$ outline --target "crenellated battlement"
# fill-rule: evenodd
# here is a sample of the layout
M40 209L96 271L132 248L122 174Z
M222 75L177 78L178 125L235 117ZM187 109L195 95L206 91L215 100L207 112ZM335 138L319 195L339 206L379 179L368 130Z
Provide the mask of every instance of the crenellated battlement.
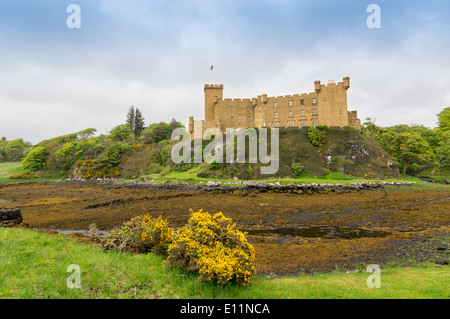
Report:
M219 89L223 90L223 84L205 84L204 89L204 90L211 89Z
M315 125L340 126L352 126L360 130L360 123L356 111L348 112L347 101L347 91L350 86L350 77L344 77L342 82L336 82L332 80L323 83L319 80L314 81L314 89L309 93L299 93L288 95L281 95L268 97L267 94L261 94L251 98L223 98L223 84L204 84L205 106L205 129L212 127L217 127L223 130L227 128L236 128L252 126L257 127L301 127ZM190 127L193 122L190 118Z

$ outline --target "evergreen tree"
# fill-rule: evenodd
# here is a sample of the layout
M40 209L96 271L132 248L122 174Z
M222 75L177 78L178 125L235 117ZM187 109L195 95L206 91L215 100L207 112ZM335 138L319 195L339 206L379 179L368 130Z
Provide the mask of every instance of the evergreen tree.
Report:
M129 126L132 131L134 131L135 127L135 111L134 106L131 106L129 109L127 116L127 118L126 122Z
M134 124L133 132L137 138L138 137L139 137L144 129L145 127L144 119L141 112L137 107L135 111Z

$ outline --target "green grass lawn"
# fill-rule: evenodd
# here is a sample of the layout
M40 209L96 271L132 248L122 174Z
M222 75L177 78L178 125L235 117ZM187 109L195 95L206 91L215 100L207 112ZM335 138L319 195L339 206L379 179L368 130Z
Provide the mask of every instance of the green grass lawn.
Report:
M0 181L7 181L12 180L8 177L12 174L18 174L23 172L23 168L21 163L19 162L9 162L5 163L0 163Z
M381 270L381 288L368 288L366 282L369 274L364 272L321 274L314 276L283 277L271 279L257 276L249 286L240 286L231 282L225 285L197 281L197 274L176 268L167 269L162 265L163 257L150 254L141 254L137 255L120 253L114 250L104 251L99 247L80 243L63 235L54 236L21 229L10 229L0 228L0 299L23 298L27 299L46 298L80 299L85 298L151 298L232 299L236 298L249 299L283 299L312 298L316 299L353 298L380 298L384 299L399 298L422 298L445 299L450 297L450 266L442 266L437 268L432 265L422 264L413 268L387 268ZM81 270L80 279L81 289L69 289L66 282L71 273L67 273L67 267L72 264L78 265Z

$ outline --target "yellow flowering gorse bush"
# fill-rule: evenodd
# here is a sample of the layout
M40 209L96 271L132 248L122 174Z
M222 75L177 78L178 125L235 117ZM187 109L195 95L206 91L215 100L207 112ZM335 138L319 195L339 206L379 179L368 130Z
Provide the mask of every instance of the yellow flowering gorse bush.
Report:
M166 255L169 246L173 239L173 229L169 227L167 221L163 220L161 216L157 219L152 218L150 215L143 215L134 218L127 222L121 227L112 231L104 238L103 243L104 249L115 248L124 252L131 252L136 253L151 252Z
M193 212L187 225L178 230L174 235L173 242L169 245L166 266L176 266L199 271L200 279L214 281L220 283L226 283L230 281L235 281L241 284L245 285L251 282L251 278L256 272L254 266L255 252L253 246L249 244L245 237L244 233L236 229L236 224L232 222L232 218L227 218L220 212L212 216L208 213L201 210L198 212Z

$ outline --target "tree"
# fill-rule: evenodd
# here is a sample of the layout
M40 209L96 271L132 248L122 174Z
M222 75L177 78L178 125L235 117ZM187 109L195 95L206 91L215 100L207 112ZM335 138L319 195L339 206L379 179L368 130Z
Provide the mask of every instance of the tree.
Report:
M48 152L46 148L41 146L37 146L31 150L22 162L24 168L27 169L33 170L37 170L43 167L44 167L47 158Z
M176 128L184 126L173 118L169 124L164 122L157 123L153 123L143 130L141 135L141 139L144 144L148 144L157 143L163 140L171 140L172 131Z
M134 106L131 106L129 109L127 116L127 118L126 122L129 126L132 132L133 130L134 132L135 124L135 113Z
M443 111L438 114L438 129L442 132L444 132L450 130L450 107L446 107Z
M450 107L448 107L438 114L438 119L437 136L438 138L437 155L440 159L442 165L447 169L450 167Z
M133 133L132 130L128 124L123 124L117 126L111 130L109 136L111 140L116 141L123 141L125 140L133 137Z
M17 162L23 159L25 153L31 146L29 142L25 142L20 138L12 141L0 140L0 162L6 161L7 162Z
M137 138L138 137L139 137L144 129L145 128L145 124L144 119L141 112L137 107L135 111L134 124L133 132Z
M399 133L394 130L388 130L382 134L380 138L380 142L383 148L389 152L402 168L405 175L407 171L416 171L421 169L425 165L436 165L435 156L430 146L426 140L422 138L418 132L405 132Z
M94 128L89 128L87 129L86 129L77 133L77 135L80 140L86 140L92 137L94 137L93 136L97 130Z

